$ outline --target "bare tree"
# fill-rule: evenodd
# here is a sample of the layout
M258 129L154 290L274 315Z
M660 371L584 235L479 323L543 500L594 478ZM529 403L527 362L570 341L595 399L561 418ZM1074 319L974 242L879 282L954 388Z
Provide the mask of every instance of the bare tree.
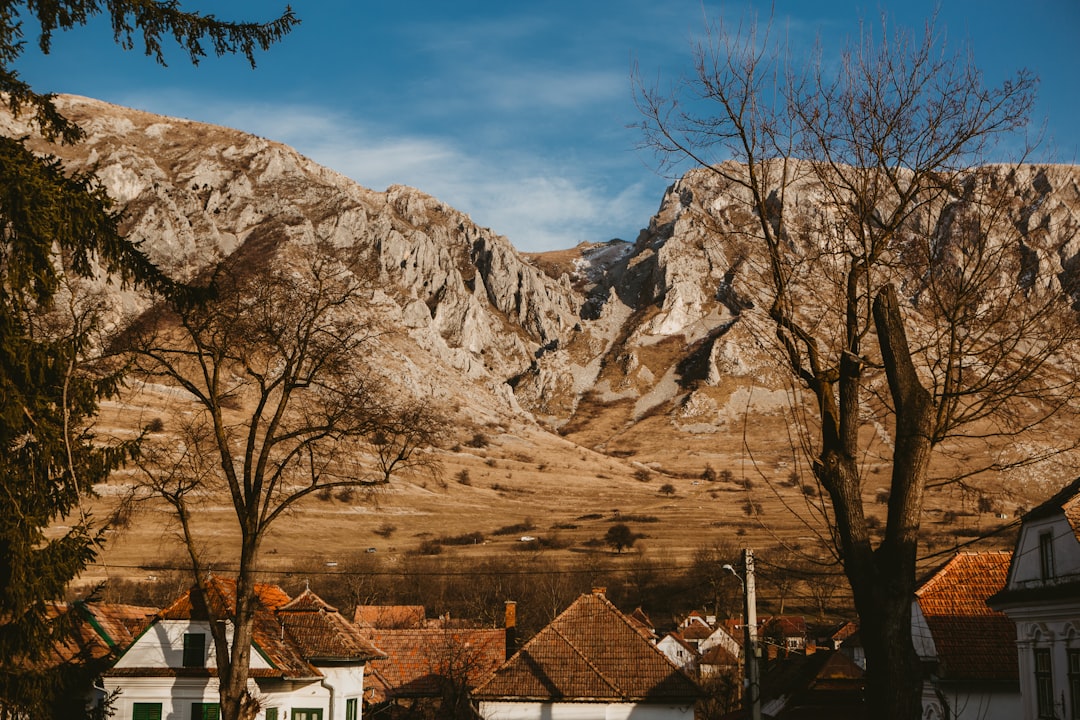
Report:
M425 403L389 398L389 384L369 367L364 355L376 336L359 318L368 292L363 278L326 248L311 248L301 260L278 257L273 271L242 260L229 261L215 274L204 302L175 302L143 318L130 335L136 372L144 380L171 384L187 392L187 401L170 420L179 436L147 449L142 461L146 488L171 506L179 523L197 585L203 592L209 565L208 538L200 537L196 507L201 498L227 496L235 513L237 545L229 551L237 563L235 607L230 609L235 641L226 643L225 623L211 622L220 682L222 717L253 719L258 705L247 689L255 601L254 584L259 571L262 543L274 522L308 495L329 489L384 485L398 471L430 461L423 449L436 439L440 423ZM212 538L219 551L224 540Z
M636 84L647 141L668 161L692 160L718 191L745 203L745 213L710 218L725 234L734 284L745 296L767 299L763 306L743 309L739 321L756 324L761 335L775 334L778 360L803 398L792 406L802 445L826 498L822 515L852 590L867 654L868 701L883 718L919 717L921 672L911 640L910 615L924 494L932 482L966 482L977 473L1032 459L1015 454L1014 435L1037 433L1074 395L1076 374L1056 364L1077 343L1077 324L1069 302L1075 289L1035 272L1040 259L1049 263L1056 250L1034 248L1021 207L1032 187L1026 168L985 165L998 140L1026 127L1037 81L1026 71L996 88L987 88L969 53L950 53L930 22L923 36L891 31L883 20L880 35L868 32L835 63L817 57L797 72L787 63L786 46L755 26L711 28L695 54L695 77L669 92ZM891 465L886 524L875 533L863 503L870 461ZM960 438L987 448L986 461L934 478L930 460L949 453ZM888 429L890 443L881 443L872 428Z

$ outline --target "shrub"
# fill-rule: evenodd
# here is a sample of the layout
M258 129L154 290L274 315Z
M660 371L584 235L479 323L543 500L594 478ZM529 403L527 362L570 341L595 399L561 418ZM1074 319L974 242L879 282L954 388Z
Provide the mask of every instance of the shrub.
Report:
M660 494L667 495L675 495L676 490L673 484L670 483L666 483L659 488Z
M355 496L355 488L351 487L342 487L337 490L334 496L337 500L344 503L348 503L352 502Z
M756 514L760 515L764 512L760 502L749 499L744 501L742 508L745 514L749 516Z
M720 471L719 476L719 480L725 482L729 483L734 482L734 477L733 473L729 470L725 469Z
M379 526L374 532L379 536L385 538L389 538L396 530L396 526L393 525L387 522Z
M461 469L455 476L458 483L468 486L471 485L471 480L469 472L467 469Z
M465 444L470 447L479 449L488 447L489 441L486 435L481 432L476 432L470 440Z
M442 545L472 545L484 543L484 536L479 532L473 532L455 536L445 536L438 538L437 542Z
M652 477L652 473L650 470L643 468L639 468L633 472L633 477L639 481L643 482L647 482L651 481Z
M156 417L150 421L145 428L146 432L153 433L161 433L164 429L164 422L160 417Z
M442 544L436 539L423 540L418 549L419 554L424 555L438 555L442 553L443 549Z
M518 535L532 530L536 527L530 518L527 518L521 523L502 527L495 530L490 534L497 536Z
M632 514L625 514L623 515L618 515L610 519L610 522L623 523L627 522L650 523L658 523L660 520L657 516Z
M711 465L707 464L701 475L701 479L708 482L715 482L717 479L717 474L715 470Z

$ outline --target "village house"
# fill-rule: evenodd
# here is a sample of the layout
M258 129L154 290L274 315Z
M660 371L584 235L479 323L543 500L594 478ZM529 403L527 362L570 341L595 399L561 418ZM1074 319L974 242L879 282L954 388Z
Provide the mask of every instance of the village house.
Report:
M355 614L363 636L386 655L369 671L364 696L366 712L380 718L434 716L453 717L469 702L472 689L506 660L509 648L513 648L516 629L516 604L508 601L503 628L477 627L443 618L432 620L426 618L423 606L358 606Z
M248 689L262 701L259 720L360 720L366 662L382 656L347 619L309 590L292 599L276 585L256 584L257 605ZM209 625L212 617L225 617L235 603L235 584L230 580L210 576L206 598L195 587L153 617L144 631L133 641L103 678L106 692L121 691L114 705L117 720L209 720L218 718L218 686L214 647Z
M1024 515L1004 588L988 600L990 606L1005 613L1014 624L1022 709L1016 716L1027 719L1080 717L1080 478L1073 481L1044 503Z
M689 643L677 632L672 632L666 634L655 646L676 665L688 673L695 675L698 671L698 662L700 655L697 649Z
M1012 553L1000 552L958 553L919 587L912 605L912 634L916 650L924 667L923 720L1012 720L1021 716L1021 709L1013 624L1005 614L991 609L985 601L1004 587Z
M692 720L699 691L696 683L640 632L639 628L605 597L602 588L580 597L526 644L474 691L473 696L479 703L479 715L486 720L540 720L548 718L573 718L577 720Z

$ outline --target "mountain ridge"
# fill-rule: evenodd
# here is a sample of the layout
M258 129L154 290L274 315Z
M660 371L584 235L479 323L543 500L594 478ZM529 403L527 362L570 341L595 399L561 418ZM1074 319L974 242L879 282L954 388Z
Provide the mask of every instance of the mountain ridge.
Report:
M751 221L734 188L706 170L694 170L668 188L651 220L634 242L593 243L547 253L520 254L506 238L418 189L395 185L382 192L368 189L280 144L234 130L139 111L76 96L59 96L58 107L87 132L77 146L35 145L61 158L69 168L93 169L125 213L124 228L170 276L189 281L229 256L267 263L281 248L328 243L377 275L369 312L385 332L371 361L389 368L405 389L427 395L451 410L459 444L446 458L449 467L484 472L496 497L507 498L506 486L549 488L554 496L511 498L524 513L531 506L566 525L598 504L626 500L668 518L691 510L702 527L713 527L709 506L721 486L688 484L707 468L730 470L738 478L758 477L785 487L775 492L778 508L803 498L808 477L789 426L794 391L768 339L771 332L752 317L767 295L760 264L739 230ZM1019 231L1030 251L1037 280L1072 288L1080 271L1080 167L1028 165L1015 176ZM565 492L586 507L555 512L560 484L545 484L544 469L566 458L566 475L592 478ZM147 310L150 301L130 291L110 288L116 320ZM794 212L807 224L817 216L816 189L804 181L793 189ZM153 388L144 395L106 408L118 424L126 404L146 416L167 393ZM682 502L672 503L641 481L651 473L681 480ZM1007 502L1015 508L1046 492L1045 480L1032 472L1019 476L1022 491ZM504 452L461 450L470 437L487 433ZM1 114L0 130L10 135L30 134L28 125ZM722 491L742 498L750 485L727 482ZM739 503L730 502L713 513L739 516ZM485 470L506 463L506 481ZM409 497L414 501L426 488L416 479ZM937 513L955 501L943 498L929 510ZM480 495L480 488L458 488L451 493ZM465 505L482 508L484 499L470 496ZM875 428L887 444L889 428Z

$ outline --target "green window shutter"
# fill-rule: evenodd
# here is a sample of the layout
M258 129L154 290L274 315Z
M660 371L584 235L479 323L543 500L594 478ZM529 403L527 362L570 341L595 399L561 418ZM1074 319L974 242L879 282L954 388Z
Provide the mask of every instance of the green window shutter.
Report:
M183 660L183 667L188 668L198 668L205 667L206 653L205 635L201 633L184 633Z
M345 710L345 720L358 720L358 699L354 698L346 699Z
M278 720L278 708L274 707L275 708L267 708L265 712L265 720Z
M192 703L191 720L220 720L220 713L219 704L215 703Z
M161 720L162 712L162 705L159 703L134 703L133 708L132 720Z

